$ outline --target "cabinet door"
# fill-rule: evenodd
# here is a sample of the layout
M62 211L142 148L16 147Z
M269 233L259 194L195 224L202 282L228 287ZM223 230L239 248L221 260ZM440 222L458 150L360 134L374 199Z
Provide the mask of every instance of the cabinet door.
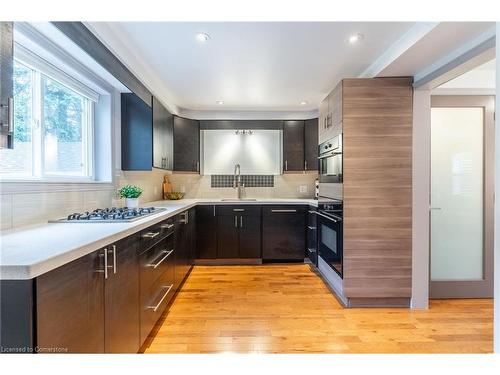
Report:
M138 235L133 235L105 248L107 252L108 268L108 277L105 283L105 353L136 353L139 349L140 345L139 316L139 274L138 247L139 239Z
M290 121L284 121L283 138L283 171L303 171L304 167L304 120L296 121Z
M343 105L342 103L343 85L342 80L333 90L329 97L329 111L331 118L331 127L338 128L342 122L342 115L343 117L342 109Z
M304 140L305 156L304 168L307 172L309 170L314 171L318 171L318 119L305 120Z
M238 235L239 219L239 215L233 214L235 215L222 215L217 217L217 258L239 258L239 240Z
M166 169L171 169L173 161L172 159L173 151L173 115L153 96L152 106L153 126L153 165L155 168Z
M176 261L175 262L175 288L177 289L181 285L190 269L192 264L195 230L195 216L192 210L189 210L177 215L176 219L175 246Z
M307 216L307 238L306 255L309 259L313 265L317 267L318 263L317 235L317 217L314 209L309 208Z
M239 216L239 258L261 258L261 219L260 215L258 216Z
M195 259L212 259L217 258L217 220L214 204L209 206L196 206L196 238L197 238L195 254Z
M152 112L151 107L136 95L132 93L125 93L121 95L121 170L151 171L153 162L152 157L153 153L152 116Z
M288 260L303 261L305 256L305 208L302 206L268 206L263 209L262 227L263 229L262 242L263 246L262 251L264 260Z
M104 256L103 251L96 251L40 276L36 280L36 342L39 347L50 348L65 348L71 353L104 353L104 281Z
M324 134L326 130L326 124L328 113L328 97L321 102L319 110L318 134L318 143L322 143L325 139Z
M13 22L0 22L0 148L13 148L13 123L14 119L13 112L13 26Z
M175 116L174 119L174 171L199 172L199 150L200 146L199 139L199 122L196 120L188 119Z

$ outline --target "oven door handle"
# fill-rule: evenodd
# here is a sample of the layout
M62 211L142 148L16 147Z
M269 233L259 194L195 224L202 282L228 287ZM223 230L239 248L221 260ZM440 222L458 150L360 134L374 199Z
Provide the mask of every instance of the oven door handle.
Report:
M328 157L337 156L335 155L340 155L343 153L341 152L337 152L331 151L331 152L318 156L318 159L323 159Z
M318 215L332 221L336 223L340 221L342 221L342 219L337 217L333 217L323 214L319 212L315 212L316 214L317 215Z

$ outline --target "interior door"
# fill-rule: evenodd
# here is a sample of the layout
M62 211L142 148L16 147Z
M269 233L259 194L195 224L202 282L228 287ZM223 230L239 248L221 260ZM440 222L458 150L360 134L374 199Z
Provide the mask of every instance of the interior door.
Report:
M431 233L430 298L485 298L493 296L493 212L494 110L494 98L483 96L434 96L432 100L431 123L431 205L430 209Z

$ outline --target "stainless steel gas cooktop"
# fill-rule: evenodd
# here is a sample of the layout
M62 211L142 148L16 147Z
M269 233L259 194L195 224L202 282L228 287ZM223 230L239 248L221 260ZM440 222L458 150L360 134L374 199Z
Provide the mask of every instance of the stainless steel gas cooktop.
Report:
M122 222L132 222L143 218L166 210L166 208L157 208L153 207L143 208L129 208L125 207L119 208L114 207L110 208L98 209L90 212L78 213L71 214L64 218L48 221L51 223L99 223Z

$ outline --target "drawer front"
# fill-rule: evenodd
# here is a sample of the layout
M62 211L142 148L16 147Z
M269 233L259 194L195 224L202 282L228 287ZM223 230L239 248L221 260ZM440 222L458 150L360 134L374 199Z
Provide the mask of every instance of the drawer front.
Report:
M174 232L175 228L174 218L170 218L141 231L141 252L146 250Z
M154 282L162 276L166 272L174 268L174 236L170 235L140 255L140 279L141 291L150 288Z
M141 302L140 319L140 340L142 345L147 338L149 334L154 327L156 323L163 313L168 304L172 299L175 293L174 280L174 268L170 267L155 283L145 290L141 290L141 294L140 298Z
M260 216L261 212L261 206L253 205L222 205L220 206L216 206L216 211L218 216L227 216L231 215L246 216Z
M297 205L271 205L269 206L264 206L262 209L262 214L265 216L275 215L280 214L284 215L289 214L304 214L307 209L307 206Z

